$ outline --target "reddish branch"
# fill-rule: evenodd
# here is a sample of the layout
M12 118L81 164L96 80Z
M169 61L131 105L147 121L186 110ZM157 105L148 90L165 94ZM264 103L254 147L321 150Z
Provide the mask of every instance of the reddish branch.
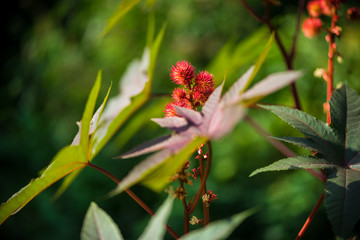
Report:
M129 189L126 189L125 192L135 201L147 212L152 216L156 215L155 214L150 207L149 207L134 193ZM100 167L89 162L88 161L87 165L98 171L102 173L108 177L117 184L121 183L120 182L120 180L111 173L104 169ZM169 233L176 239L179 239L179 235L168 225L166 225L166 228Z
M293 68L293 61L295 53L295 49L296 45L297 37L299 33L299 27L302 10L299 10L298 13L296 29L294 36L293 43L290 53L288 54L284 46L276 29L272 24L268 17L267 18L263 18L258 15L247 3L245 0L239 0L241 3L250 14L257 20L262 23L266 25L270 31L270 32L274 32L274 34L275 40L279 48L288 70L292 70ZM295 83L291 83L291 90L295 105L297 109L301 110L301 106L297 90ZM304 4L304 0L299 1L299 9L301 8L302 9ZM267 5L267 13L269 10L269 5Z
M306 230L313 219L315 215L323 201L325 196L325 191L323 191L315 206L310 214L302 228L299 233L296 239L296 240L300 240L303 236Z

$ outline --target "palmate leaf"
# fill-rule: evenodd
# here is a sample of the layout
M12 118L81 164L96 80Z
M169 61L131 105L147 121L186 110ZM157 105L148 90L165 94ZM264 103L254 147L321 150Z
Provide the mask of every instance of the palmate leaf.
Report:
M238 121L244 116L245 110L242 104L240 104L242 100L241 96L248 92L241 93L248 80L253 75L253 67L236 82L221 99L221 95L223 84L217 87L205 103L201 113L194 110L175 106L175 111L179 117L159 119L152 119L158 124L171 130L175 130L174 134L147 142L120 156L124 158L133 157L156 151L161 151L150 156L132 170L112 193L113 195L121 192L135 184L140 183L156 191L160 191L168 182L168 178L175 174L185 161L190 157L192 152L201 144L211 139L218 139L224 136L231 131ZM255 86L248 95L248 99L257 98L273 92L293 81L300 76L300 72L285 72L271 77L271 81L266 80L267 84L260 84L260 87ZM266 89L268 83L274 85ZM274 83L277 78L278 82Z
M317 157L296 157L284 159L274 163L269 166L254 171L251 176L261 172L302 168L308 169L313 168L318 168L325 169L327 178L325 199L327 207L327 214L332 226L334 232L337 236L345 239L350 236L356 223L360 220L360 142L359 138L360 134L360 98L356 92L346 85L344 85L333 93L330 103L331 123L330 127L324 123L305 113L294 109L276 106L262 106L271 111L303 133L306 138L282 138L280 139L318 152Z

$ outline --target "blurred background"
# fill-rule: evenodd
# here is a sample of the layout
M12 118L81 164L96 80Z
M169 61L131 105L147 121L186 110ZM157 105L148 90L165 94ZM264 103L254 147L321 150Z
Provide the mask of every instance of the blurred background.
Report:
M237 0L185 0L181 1L159 0L151 7L142 1L122 18L118 24L102 39L98 37L120 1L114 0L95 1L53 0L15 0L3 5L1 65L0 100L0 202L4 202L23 187L45 167L60 149L71 142L77 131L76 121L80 120L89 93L99 69L103 69L103 81L99 99L103 98L112 81L113 85L111 95L116 95L118 82L131 60L141 57L145 45L149 14L155 14L157 32L165 21L167 26L163 42L160 49L151 93L170 93L175 86L169 79L169 70L173 64L182 59L189 61L199 70L207 70L214 74L218 83L223 80L226 72L226 88L230 85L255 62L270 36L269 31L252 17ZM260 207L260 211L246 221L231 235L231 239L294 239L322 192L323 184L303 170L260 174L252 178L247 177L252 171L285 157L245 122L240 122L231 134L213 143L214 152L213 165L207 187L219 196L210 207L211 220L221 219L253 207ZM10 217L0 228L0 239L78 239L86 211L92 200L108 212L119 226L125 239L137 239L151 217L129 197L124 193L109 199L104 196L115 187L113 182L93 169L86 168L60 198L54 201L53 196L62 181L55 184L40 194L15 215ZM315 68L327 68L327 45L324 32L317 37L308 39L300 32L293 68L304 71L303 77L296 82L303 110L325 121L322 105L326 97L326 82L313 76ZM125 135L122 130L132 128L132 117L95 159L94 163L110 171L120 179L144 158L121 160L112 158L147 140L168 132L148 120L153 117L162 117L164 109L159 108L142 117L143 122L133 131L135 135ZM354 90L360 91L360 23L346 20L344 13L349 6L359 5L358 1L350 0L342 7L339 24L343 29L338 48L343 57L343 64L335 63L335 84L347 81ZM297 11L297 1L281 1L281 6L272 6L270 15L287 49L291 46ZM301 136L296 131L271 113L251 108L249 115L273 136ZM334 239L323 205L307 231L304 239ZM259 80L271 73L287 70L277 46L273 44L271 51L255 80ZM166 197L165 193L157 194L141 186L136 186L131 189L155 211ZM290 88L288 87L260 101L263 103L293 105ZM181 203L176 201L169 223L178 233L182 233L183 211ZM256 12L263 16L264 10L263 1L249 1ZM143 111L165 99L152 99L139 112ZM294 146L288 147L300 155L309 153ZM201 207L194 215L201 217ZM189 188L189 196L196 191ZM325 24L329 24L329 19L324 18Z

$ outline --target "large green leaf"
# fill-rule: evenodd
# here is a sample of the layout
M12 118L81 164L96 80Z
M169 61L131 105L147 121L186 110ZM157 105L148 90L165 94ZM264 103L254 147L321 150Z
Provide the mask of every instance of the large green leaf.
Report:
M30 183L15 194L6 202L0 205L0 223L2 223L12 214L18 211L37 195L52 184L68 174L78 169L82 168L86 166L86 160L81 147L79 146L67 146L60 151L54 158L52 162L44 171L41 176L31 181Z
M254 214L255 210L251 209L234 215L228 219L220 220L211 223L203 228L196 230L192 231L184 236L179 239L181 240L197 240L201 239L212 240L226 239L232 232L237 227L242 223L245 219Z
M163 240L166 232L165 226L166 224L172 209L173 205L174 198L170 195L166 200L156 212L155 214L150 220L147 226L144 231L139 238L139 240Z
M10 215L19 210L24 206L32 199L45 189L60 179L74 171L83 168L87 162L89 150L88 146L89 144L90 123L93 115L97 97L101 86L101 71L99 71L96 81L89 95L82 118L80 125L80 129L71 146L68 146L62 149L54 158L47 168L42 172L41 176L31 181L30 183L15 194L5 203L0 206L0 223L4 222Z
M86 214L82 228L81 233L81 240L122 240L123 238L117 225L105 211L98 207L96 203L92 202Z
M327 126L326 124L303 112L290 108L274 106L262 106L265 108L272 111L304 134L306 138L282 138L282 140L296 144L309 149L317 151L316 157L311 156L307 157L297 157L280 160L267 167L256 170L251 175L266 171L283 170L301 168L318 168L325 169L327 178L325 199L326 201L328 217L332 225L334 233L339 237L346 239L350 236L355 225L360 219L360 142L359 138L360 134L360 98L356 92L346 85L344 85L334 92L330 101L331 125Z
M155 69L155 65L160 47L166 28L166 24L164 24L153 42L149 40L149 49L145 48L142 59L133 61L120 81L120 85L119 94L109 99L109 104L104 108L104 113L99 120L99 125L93 137L92 146L89 161L93 159L122 126L147 102L150 96L151 84ZM59 197L76 178L79 174L81 170L79 170L68 176L64 181L55 196ZM127 138L131 137L137 131L131 131L131 133L127 132ZM154 28L155 21L149 24L149 28ZM138 85L133 84L135 78L137 81Z

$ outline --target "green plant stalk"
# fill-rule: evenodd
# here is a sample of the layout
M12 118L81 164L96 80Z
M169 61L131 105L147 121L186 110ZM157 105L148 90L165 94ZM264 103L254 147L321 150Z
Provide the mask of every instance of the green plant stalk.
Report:
M303 236L306 230L310 224L318 210L324 199L325 195L325 190L324 190L321 195L312 211L306 221L302 228L298 234L296 238L296 240L300 240Z
M187 234L189 231L189 227L190 215L188 207L186 201L185 197L184 196L181 200L183 204L184 212L184 234ZM179 179L180 184L180 188L184 189L185 192L185 190L184 181L181 179ZM182 175L185 175L185 170L186 169L182 168Z
M147 212L152 216L156 215L155 214L153 210L149 207L134 193L129 189L126 189L125 192L135 201ZM121 183L120 182L120 180L118 178L108 171L100 167L89 162L88 161L87 165L92 168L100 172L108 177L117 184ZM179 235L168 225L166 225L166 228L169 233L175 238L173 239L179 239Z
M209 216L209 210L205 203L203 201L203 224L206 226L209 222L210 221ZM204 158L202 157L200 157L199 160L200 173L201 179L204 177ZM201 195L203 196L207 191L206 182L205 185L202 189Z

